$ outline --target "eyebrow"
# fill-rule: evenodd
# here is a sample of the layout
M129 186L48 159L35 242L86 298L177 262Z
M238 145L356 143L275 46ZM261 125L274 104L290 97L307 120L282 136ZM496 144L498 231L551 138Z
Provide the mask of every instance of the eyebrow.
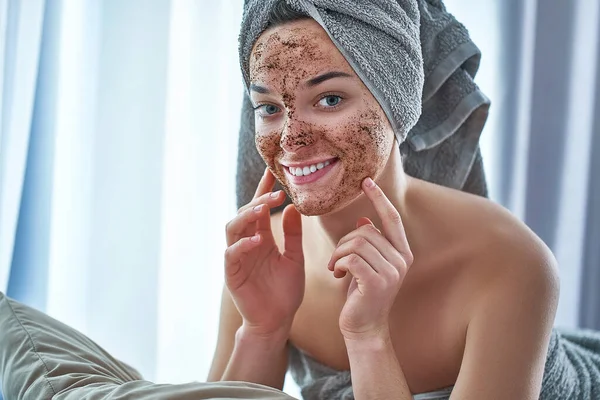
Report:
M250 90L258 93L265 94L269 94L270 92L268 89L262 86L251 84L250 86Z
M326 81L331 79L341 77L350 78L353 76L345 72L337 71L332 71L318 76L311 79L306 83L306 87L310 88L318 85ZM258 93L265 94L270 94L270 90L265 87L259 85L251 84L250 86L250 90Z
M344 72L338 71L333 71L331 72L325 73L309 80L306 84L307 87L313 87L326 81L334 78L343 77L350 78L353 76L349 74Z

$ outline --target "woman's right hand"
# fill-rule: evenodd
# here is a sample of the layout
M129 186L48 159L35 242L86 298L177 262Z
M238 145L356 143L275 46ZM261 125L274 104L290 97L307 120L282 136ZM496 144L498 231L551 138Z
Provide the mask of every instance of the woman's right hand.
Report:
M286 194L282 191L272 192L275 182L275 178L267 167L254 196L250 203L239 209L236 217L227 224L226 230L228 247L225 253L225 282L243 319L243 327L246 332L265 337L289 332L296 312L302 302L305 282L302 243L301 215L292 204L287 206L283 213L284 252L280 252L275 241L271 228L270 209L282 205Z

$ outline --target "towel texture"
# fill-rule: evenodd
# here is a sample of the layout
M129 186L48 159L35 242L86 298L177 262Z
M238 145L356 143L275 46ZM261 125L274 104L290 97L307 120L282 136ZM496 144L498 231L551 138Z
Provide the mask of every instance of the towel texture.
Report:
M550 340L540 398L542 400L591 400L600 399L600 332L585 330L562 330L554 329ZM350 400L354 399L349 371L336 371L318 362L296 348L290 347L289 366L292 376L301 389L303 400ZM441 391L432 398L443 400L449 399L450 393L443 395ZM434 396L433 392L428 396Z
M311 17L323 27L336 47L343 55L377 100L386 114L401 147L406 172L415 177L450 187L486 196L487 192L479 148L479 138L487 117L489 101L473 81L480 62L480 52L471 40L465 27L449 14L440 0L374 0L370 1L328 0L284 0L293 8ZM238 159L237 194L239 206L250 201L265 166L254 145L254 113L246 90L242 109ZM267 26L271 10L281 0L246 0L239 39L240 64L247 90L249 83L249 59L253 45Z
M563 399L576 400L585 400L600 399L600 332L588 330L555 330L550 341L540 399L545 400Z

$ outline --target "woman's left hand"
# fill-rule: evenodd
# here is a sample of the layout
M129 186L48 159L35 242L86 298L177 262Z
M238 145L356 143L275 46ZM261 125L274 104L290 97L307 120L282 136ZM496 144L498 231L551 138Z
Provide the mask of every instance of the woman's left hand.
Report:
M368 218L363 217L358 220L356 229L341 239L329 262L328 267L336 278L341 278L350 273L352 278L348 291L347 299L339 318L340 329L345 339L360 339L389 334L389 314L408 269L412 263L413 258L399 213L382 191L369 177L362 181L363 190L373 205L382 223L383 232L379 231Z

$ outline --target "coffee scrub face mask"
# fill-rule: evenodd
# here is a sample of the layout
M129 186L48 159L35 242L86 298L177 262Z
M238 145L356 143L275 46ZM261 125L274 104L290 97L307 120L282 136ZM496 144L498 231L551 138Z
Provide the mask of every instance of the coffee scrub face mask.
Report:
M323 215L343 208L361 194L361 181L367 177L377 178L384 169L395 143L394 133L384 111L318 23L311 19L304 19L271 28L262 33L253 47L250 59L250 93L255 112L255 142L258 152L286 191L297 208L303 215Z

